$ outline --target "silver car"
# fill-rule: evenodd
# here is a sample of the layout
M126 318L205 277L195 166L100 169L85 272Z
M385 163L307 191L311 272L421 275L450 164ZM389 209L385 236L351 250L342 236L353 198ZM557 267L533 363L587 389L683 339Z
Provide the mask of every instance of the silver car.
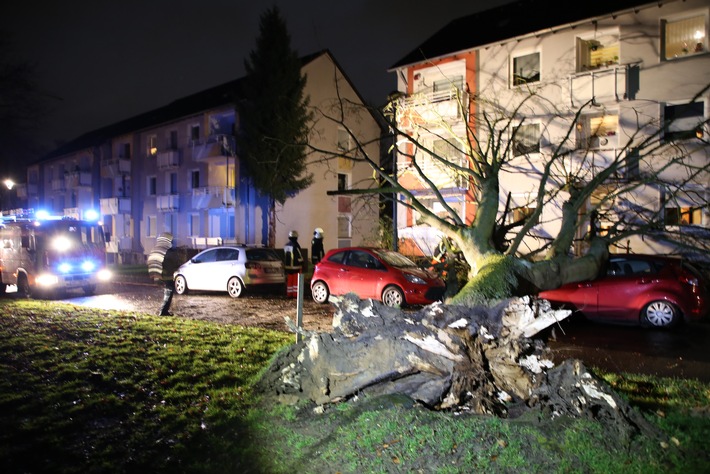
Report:
M273 249L266 248L239 246L222 246L204 250L182 265L178 269L174 274L175 290L178 294L185 294L189 290L212 291L227 291L231 297L238 298L243 294L246 288L255 285L283 285L285 281L285 273L283 263L279 257Z

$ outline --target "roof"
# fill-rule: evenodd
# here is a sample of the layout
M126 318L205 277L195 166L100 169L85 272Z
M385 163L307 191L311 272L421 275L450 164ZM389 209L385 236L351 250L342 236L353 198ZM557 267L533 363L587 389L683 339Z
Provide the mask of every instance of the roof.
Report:
M391 66L390 70L442 57L450 54L477 48L556 27L576 23L584 20L630 10L635 7L649 5L649 0L598 0L576 3L561 3L557 0L520 0L495 8L475 13L452 21L401 59ZM665 2L656 2L652 5L658 5Z
M45 161L83 149L100 145L111 139L121 135L141 130L217 107L236 102L242 95L246 77L242 77L176 100L164 106L118 122L86 133L61 146L43 157L40 161ZM324 50L300 58L303 66L326 54L331 56L329 51Z

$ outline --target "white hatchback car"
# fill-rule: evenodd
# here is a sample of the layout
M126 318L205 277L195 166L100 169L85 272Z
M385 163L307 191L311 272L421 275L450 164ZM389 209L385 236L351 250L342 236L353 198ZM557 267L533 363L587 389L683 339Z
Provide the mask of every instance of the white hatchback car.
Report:
M285 273L282 261L273 249L266 248L239 246L224 246L211 248L204 250L179 267L174 274L175 290L178 294L185 294L189 290L212 291L226 291L234 298L240 297L248 287L255 285L283 285L285 281Z

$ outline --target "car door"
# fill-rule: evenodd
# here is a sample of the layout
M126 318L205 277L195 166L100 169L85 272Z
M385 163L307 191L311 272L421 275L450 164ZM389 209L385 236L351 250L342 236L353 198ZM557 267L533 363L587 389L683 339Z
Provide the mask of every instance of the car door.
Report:
M598 281L599 302L596 317L607 320L630 320L634 321L638 320L638 313L639 309L635 307L636 302L655 285L656 280L654 278L655 271L648 261L627 257L619 259L612 259L610 263L617 271Z
M200 253L193 258L190 265L184 269L183 273L186 279L188 287L195 290L209 290L211 285L213 284L210 277L212 265L217 261L217 249L212 249Z
M366 251L360 250L352 250L348 256L341 277L341 284L345 285L346 293L349 291L353 292L362 298L368 298L379 299L381 296L378 290L382 271L377 269L381 266L376 258Z
M227 285L230 278L237 275L243 276L243 271L239 273L239 262L240 250L235 248L222 248L217 249L215 262L211 264L210 273L207 277L210 282L210 289L214 291L227 291Z

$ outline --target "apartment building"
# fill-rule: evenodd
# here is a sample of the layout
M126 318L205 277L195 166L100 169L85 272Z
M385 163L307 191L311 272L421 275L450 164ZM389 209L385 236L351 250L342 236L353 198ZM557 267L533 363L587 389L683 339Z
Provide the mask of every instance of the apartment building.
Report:
M176 100L165 106L82 135L28 168L26 184L22 185L18 195L29 207L76 218L85 218L89 212L98 211L110 238L107 251L115 262L142 262L162 231L173 232L177 245L197 249L222 244L239 243L264 245L268 242L267 200L254 189L240 161L234 138L240 120L235 111L235 100L240 99L242 78ZM308 172L314 175L314 184L277 207L276 246L286 243L289 230L300 232L302 247L307 248L313 231L317 227L324 229L324 244L326 248L367 243L376 231L378 223L377 206L346 196L328 195L328 191L344 190L356 183L367 187L372 168L353 159L324 160L322 155L308 154ZM363 100L329 51L324 51L302 58L303 74L308 78L305 92L313 108L324 108L341 98L360 104ZM348 128L368 145L367 153L374 157L379 156L376 140L382 132L373 115L350 110L344 121ZM322 150L337 150L348 137L336 123L322 120L313 124L309 140L313 147Z
M701 125L709 115L710 59L708 37L710 6L709 0L663 1L599 1L564 7L547 0L523 0L454 20L392 66L402 97L397 123L404 131L416 130L418 142L456 164L467 167L467 157L453 143L471 133L485 141L486 125L480 120L483 111L512 110L524 101L525 107L515 111L520 121L508 164L516 172L506 172L500 183L501 203L509 197L518 213L530 211L545 161L563 140L576 113L580 114L570 140L588 171L587 180L620 153L633 153L632 139L640 142L660 129L662 140L681 142L696 170L708 167L707 125ZM665 169L641 155L615 174L616 183L628 183L659 169L672 180L675 172L684 189L669 201L658 187L639 185L634 193L635 205L665 214L665 225L710 227L710 215L706 204L710 179L704 170L689 180L677 167ZM423 154L417 158L447 202L470 224L476 213L476 202L467 182ZM398 160L401 181L436 212L441 201L417 175L407 171L412 150L404 148ZM666 244L635 236L613 251L667 253L672 250ZM554 235L559 229L561 209L550 204L536 230L538 235ZM397 228L410 228L419 222L417 212L400 205ZM602 197L591 197L590 208Z

